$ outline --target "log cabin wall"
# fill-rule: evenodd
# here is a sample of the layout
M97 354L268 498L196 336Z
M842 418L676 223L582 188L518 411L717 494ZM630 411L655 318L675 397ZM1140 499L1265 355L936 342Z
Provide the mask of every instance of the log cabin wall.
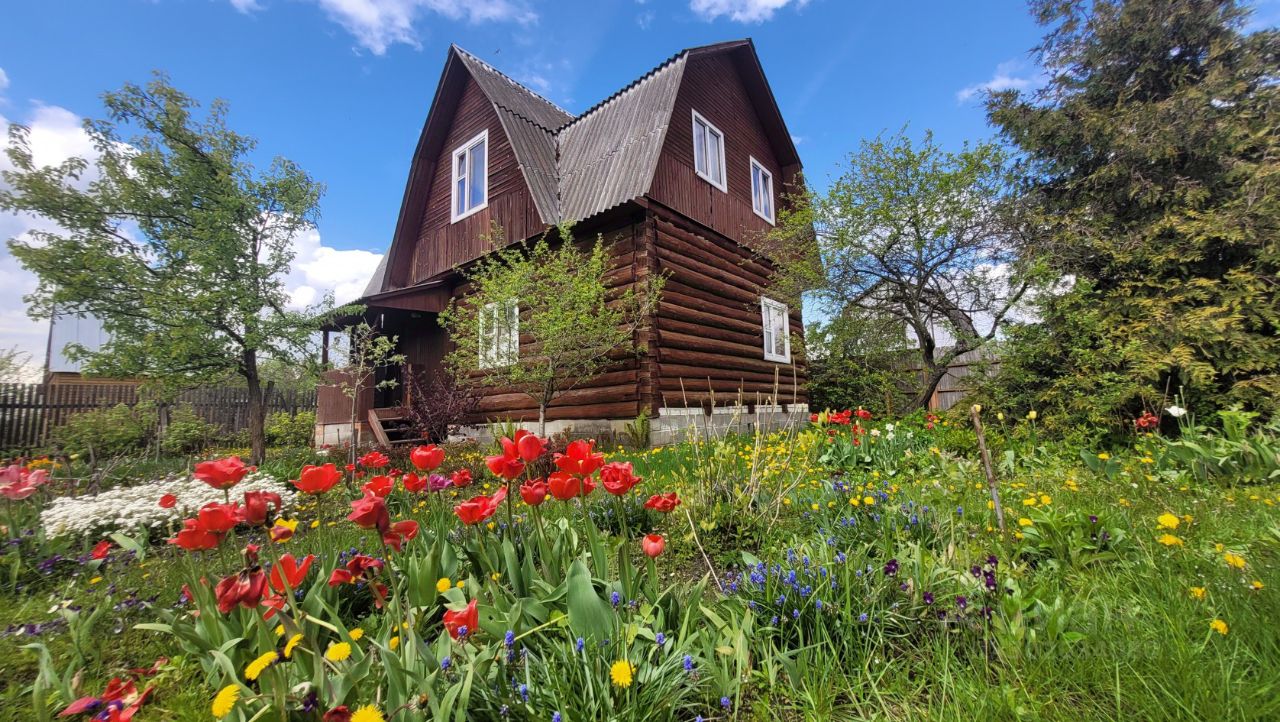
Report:
M654 271L667 277L656 315L650 404L662 408L708 405L714 392L715 404L808 403L804 386L807 376L801 347L792 340L792 362L788 364L765 360L760 296L766 293L771 270L745 247L707 228L700 228L674 212L655 207L650 219ZM793 339L803 332L801 309L789 308L790 329Z
M543 226L507 136L492 105L474 80L467 78L448 133L434 164L426 205L413 255L410 284L419 282L480 257L493 248L487 238L492 222L501 227L508 241L521 240L540 233ZM455 223L451 223L452 152L487 128L488 132L488 203L487 207Z
M752 210L750 158L754 156L774 177L775 208L785 185L799 168L782 168L729 54L716 54L691 57L675 101L666 138L648 196L653 199L726 237L751 245L754 236L768 232L773 226ZM695 110L724 134L726 192L696 174L694 162L692 114Z
M610 365L598 376L576 384L556 398L547 410L547 421L633 419L640 411L642 369L647 368L645 354L617 354ZM633 215L615 220L603 228L589 228L577 234L577 245L586 251L600 233L603 237L610 253L610 268L604 282L611 293L621 294L649 275L642 269L650 256L646 250L648 224L641 213L638 218ZM537 405L530 396L514 388L486 387L482 392L477 413L467 422L479 424L496 419L530 422L537 421ZM536 355L537 348L529 334L521 333L518 352L522 358ZM464 281L453 288L453 298L463 303L470 290L470 285ZM645 329L638 340L644 342L648 337ZM528 312L521 308L521 319L528 319Z

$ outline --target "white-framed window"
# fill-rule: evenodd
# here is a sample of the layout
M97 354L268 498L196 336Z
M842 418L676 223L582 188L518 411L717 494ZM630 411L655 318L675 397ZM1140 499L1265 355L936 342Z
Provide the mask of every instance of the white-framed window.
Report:
M775 224L773 181L772 174L758 161L752 156L750 160L752 200L753 211L771 224Z
M764 342L764 360L790 364L791 358L790 349L788 308L786 304L761 296L762 323Z
M514 364L518 360L519 348L519 312L517 302L513 300L502 304L495 302L488 303L482 308L479 320L479 367L484 368L498 368Z
M486 129L452 152L452 164L451 222L456 222L486 207L488 199L487 147L488 133Z
M725 161L724 136L722 132L708 121L695 110L692 114L695 170L698 175L722 191L727 192Z

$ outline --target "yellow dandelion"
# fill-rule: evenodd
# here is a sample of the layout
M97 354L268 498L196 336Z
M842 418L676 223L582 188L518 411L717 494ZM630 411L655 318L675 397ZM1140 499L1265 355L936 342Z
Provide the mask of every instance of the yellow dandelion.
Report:
M875 505L875 499L871 496L865 496L863 499L863 504L866 505L871 506Z
M1047 505L1051 504L1052 498L1048 495L1041 495L1039 500L1041 505Z
M283 624L280 624L275 627L274 632L276 636L283 636L284 632L285 632L285 628Z
M635 670L635 667L628 660L620 660L613 663L610 669L610 676L614 685L625 688L632 684Z
M1195 586L1197 587L1191 587L1189 591L1190 595L1195 599L1199 600L1203 600L1206 595L1206 591L1205 587Z
M277 660L277 652L273 651L262 654L247 665L243 674L247 680L256 680L264 670Z
M329 645L325 652L325 658L332 662L340 662L346 660L351 655L351 644L344 642L337 642Z
M96 576L92 578L91 578L88 583L92 585L95 584L99 583L103 580L101 576Z
M1264 589L1264 584L1259 580L1255 580L1250 583L1250 588L1256 591Z
M1175 515L1167 512L1157 517L1157 523L1160 528L1171 529L1177 529L1182 521Z
M1030 410L1027 414L1026 418L1033 421L1037 419L1038 413L1034 410Z
M1223 553L1223 560L1230 566L1237 569L1243 569L1246 564L1245 560L1242 556L1229 552Z
M366 705L356 710L350 717L350 722L386 722L382 713L376 706L370 705Z
M443 593L453 586L452 581L446 577L442 577L437 581L436 586L438 593Z
M220 719L224 717L230 713L239 699L241 692L240 688L238 684L230 684L221 689L214 698L211 707L211 711L214 717Z
M465 581L460 579L455 583L455 587L459 589L461 589L465 587Z
M400 636L394 636L390 638L388 644L389 648L393 651L397 650L400 642Z
M319 527L320 525L320 521L321 520L317 519L312 521L309 525L311 529L315 529Z
M1210 629L1222 635L1227 635L1229 628L1226 622L1220 619L1215 619L1210 622Z
M856 506L860 505L860 499L856 497L850 497L849 502L851 506Z
M358 627L350 630L349 635L352 641L358 641L363 637L365 633L363 629Z
M1022 527L1028 527L1033 525L1033 521L1028 518L1023 517L1018 519L1018 525Z
M1182 546L1184 543L1182 539L1174 535L1166 533L1157 538L1158 542L1168 547L1177 546Z
M292 653L297 646L303 639L303 634L294 634L287 642L284 648L283 653L286 658L291 658Z

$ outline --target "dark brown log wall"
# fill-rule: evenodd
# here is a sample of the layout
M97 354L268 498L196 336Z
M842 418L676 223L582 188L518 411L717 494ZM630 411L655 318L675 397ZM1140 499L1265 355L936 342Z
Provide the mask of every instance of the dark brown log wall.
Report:
M511 147L495 111L474 80L468 78L457 107L448 135L434 164L428 199L412 261L411 283L421 281L477 258L493 248L486 238L494 221L502 228L507 241L512 242L534 236L542 230L541 221ZM488 207L452 224L450 214L453 150L488 128Z
M715 403L806 403L804 384L807 379L802 352L793 338L804 330L800 309L789 308L792 339L792 364L764 360L763 322L760 305L761 289L767 289L770 272L751 252L735 242L683 220L679 215L656 211L651 220L655 272L664 274L667 279L656 316L651 396L655 405L673 407L703 405L715 394Z
M651 198L725 236L750 245L753 237L768 231L773 226L752 211L750 161L752 155L773 174L775 208L785 184L797 169L781 169L755 109L730 58L725 53L691 58L678 92L663 148L649 194ZM694 109L725 135L726 192L698 176L694 168L692 115Z

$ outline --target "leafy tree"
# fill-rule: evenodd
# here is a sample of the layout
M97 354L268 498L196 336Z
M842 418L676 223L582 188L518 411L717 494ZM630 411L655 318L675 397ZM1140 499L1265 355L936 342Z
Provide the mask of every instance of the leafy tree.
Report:
M826 323L810 323L805 333L809 402L813 409L848 409L863 407L879 415L896 415L911 407L918 390L919 375L911 370L912 347L902 331L902 324L895 319L861 315L846 315Z
M84 360L92 373L129 377L144 376L165 387L193 386L236 374L248 385L250 436L255 462L263 458L265 408L260 363L264 357L290 358L307 352L320 308L302 312L288 309L283 280L293 258L292 238L314 225L323 188L292 162L278 157L263 171L248 161L257 143L226 127L227 104L216 100L201 118L198 104L158 74L145 87L131 84L103 96L107 118L84 123L98 153L96 159L72 158L56 166L37 166L26 128L11 125L8 155L14 169L3 174L11 189L0 193L0 209L42 215L58 223L59 230L32 232L29 237L8 241L13 255L40 279L36 291L27 298L33 315L48 317L52 312L89 314L101 319L111 338L99 351L70 347L69 355Z
M561 226L531 244L517 244L504 248L499 230L492 231L497 251L484 258L467 274L474 292L453 303L439 317L455 347L446 360L459 380L479 378L490 385L511 388L528 395L538 406L540 434L545 435L546 410L559 396L603 372L613 361L641 351L637 332L650 320L663 284L660 278L644 278L623 290L611 289L607 281L611 269L608 247L601 237L586 251L576 247L569 226Z
M350 403L350 421L354 436L349 451L349 463L354 463L361 443L361 421L358 417L359 399L366 390L393 388L399 383L394 379L375 380L379 368L404 365L406 356L397 351L398 337L382 334L364 321L345 328L336 340L335 353L339 356L345 356L345 363L340 363L341 374L335 379L335 384ZM341 344L344 337L346 341L345 347Z
M28 375L30 359L30 354L20 350L16 346L9 348L0 348L0 383L13 383L23 381Z
M1045 209L1046 251L1054 274L1079 281L1072 290L1046 303L1044 331L1033 334L1036 343L1013 354L1041 355L1004 365L1009 373L1039 367L1044 379L1004 380L1006 388L1020 383L1041 404L1077 409L1090 404L1116 421L1182 393L1189 405L1202 411L1235 403L1273 411L1280 407L1280 158L1280 34L1273 28L1246 33L1247 9L1234 0L1036 0L1031 6L1047 32L1037 52L1048 75L1048 86L1034 94L1006 90L989 98L990 119L1027 155L1031 190Z
M1034 265L1020 261L1019 249L1030 246L1032 211L1016 192L1016 180L1006 153L996 145L983 142L954 153L938 148L929 132L918 145L902 134L863 142L825 194L810 191L782 214L779 226L765 241L771 256L781 260L777 287L793 297L807 293L820 315L837 320L831 331L881 327L887 320L895 323L902 338L910 330L924 374L912 404L924 408L953 359L990 342L1035 280ZM838 343L854 348L861 342L857 334ZM794 241L816 233L816 244L801 244Z

